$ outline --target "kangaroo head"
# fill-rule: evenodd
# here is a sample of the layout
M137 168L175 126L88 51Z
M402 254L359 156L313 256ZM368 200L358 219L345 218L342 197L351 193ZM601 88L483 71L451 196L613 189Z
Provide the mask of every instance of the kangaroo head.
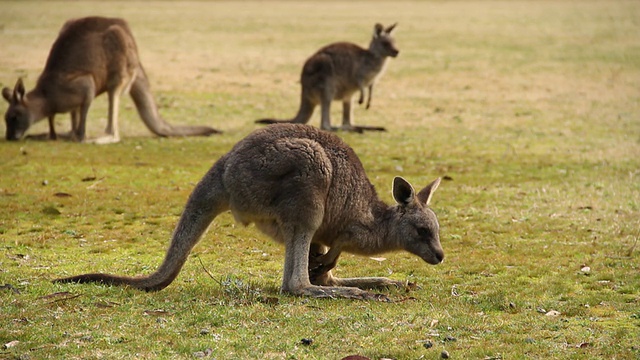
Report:
M397 23L390 26L385 29L383 25L377 23L374 27L374 31L372 40L370 44L370 50L374 52L380 56L387 57L396 57L399 53L399 51L395 45L395 41L392 36L392 32L396 26Z
M21 139L30 125L29 115L25 100L25 89L21 78L19 78L13 90L6 87L1 91L4 98L9 104L9 106L5 114L6 130L6 140L17 140Z
M440 183L440 177L428 185L416 194L412 186L407 181L400 177L395 177L393 184L393 196L398 204L397 208L397 225L396 232L398 237L398 241L405 250L418 256L428 263L435 265L443 261L444 257L444 253L439 238L439 226L437 218L435 214L428 206L433 194Z

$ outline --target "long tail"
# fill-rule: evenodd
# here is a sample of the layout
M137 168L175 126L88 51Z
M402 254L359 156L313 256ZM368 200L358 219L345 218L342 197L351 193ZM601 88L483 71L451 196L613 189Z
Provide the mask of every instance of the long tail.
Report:
M268 118L256 120L255 123L262 124L288 123L294 123L305 124L309 121L313 114L316 105L310 101L306 95L303 90L301 97L300 107L297 113L294 118L287 120L280 120Z
M208 136L212 134L218 134L222 132L207 126L173 126L165 121L158 113L157 105L151 93L149 82L144 69L140 65L138 74L131 87L130 94L134 102L138 112L141 118L150 131L159 136L165 137L174 136Z
M168 286L176 278L187 259L190 252L205 232L210 224L217 215L228 209L229 200L228 195L222 183L222 177L225 156L219 160L198 184L190 196L183 213L173 233L172 239L163 262L154 273L147 276L130 277L99 273L92 273L57 279L53 282L64 283L85 283L96 282L114 285L126 285L146 291L158 291Z

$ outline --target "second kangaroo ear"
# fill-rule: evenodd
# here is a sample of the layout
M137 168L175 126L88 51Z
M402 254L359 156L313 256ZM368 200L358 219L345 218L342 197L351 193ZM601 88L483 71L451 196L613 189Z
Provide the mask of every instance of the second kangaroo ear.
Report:
M441 182L441 178L438 178L432 182L419 192L417 196L419 201L424 204L428 205L431 199L433 194L436 190Z
M2 95L5 100L11 104L12 102L12 92L10 88L6 87L5 86L2 90Z
M374 37L378 37L381 35L384 30L384 28L382 24L378 23L376 23L374 27L374 31L373 35Z
M413 202L415 198L415 192L411 184L401 177L395 177L393 183L393 196L397 203L401 205L407 205Z
M13 92L7 87L3 88L2 93L3 97L11 104L17 104L22 102L24 98L25 92L25 88L23 83L22 78L19 78L16 83L14 87Z
M394 30L397 25L397 23L394 23L394 24L388 27L384 30L385 32L385 33L389 34Z

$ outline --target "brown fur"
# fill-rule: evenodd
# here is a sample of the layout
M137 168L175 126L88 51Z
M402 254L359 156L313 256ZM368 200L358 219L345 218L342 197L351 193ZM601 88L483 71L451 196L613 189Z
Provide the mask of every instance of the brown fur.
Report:
M397 203L393 206L386 205L379 199L358 158L351 148L335 135L306 125L294 124L278 124L256 131L235 145L232 150L217 161L195 188L174 231L165 259L158 269L149 276L127 277L104 274L86 274L55 280L59 282L99 282L111 284L123 284L150 291L160 290L169 285L179 273L191 250L218 214L230 210L237 221L245 225L255 223L258 229L285 246L284 271L281 290L288 293L318 297L341 297L367 299L386 299L361 289L366 288L403 285L405 283L384 278L362 278L342 279L334 277L331 272L342 252L364 255L372 255L390 251L405 250L418 256L428 263L439 264L445 257L439 239L439 228L436 215L427 205L439 183L439 178L417 193L408 182L398 177L393 180L393 195Z
M6 140L19 140L25 135L30 126L44 118L49 119L49 138L56 139L54 116L59 113L71 112L71 137L78 141L84 141L88 110L94 98L105 92L109 95L108 125L106 129L107 137L95 140L100 143L115 142L119 141L118 119L119 99L123 93L130 92L141 118L150 131L159 136L181 136L208 135L220 132L212 128L204 126L191 126L175 127L164 121L158 113L156 104L151 93L148 79L140 61L136 44L132 34L125 20L117 18L87 17L66 22L53 45L43 72L40 76L34 89L25 94L25 88L20 78L13 90L4 87L2 95L10 103L5 115L7 129Z
M360 91L359 103L363 104L365 92L369 92L366 107L370 108L373 86L378 77L382 74L388 57L396 57L399 52L395 46L393 38L391 34L396 25L395 24L385 29L381 24L375 24L374 33L368 49L363 48L355 44L344 42L334 43L320 49L305 62L301 75L301 100L298 112L294 118L289 120L261 119L256 123L267 124L287 122L294 123L308 123L317 105L321 105L321 129L326 130L334 130L339 129L360 132L364 130L385 130L380 127L354 126L352 122L352 97L356 92ZM330 117L330 105L333 100L341 101L343 105L343 125L339 128L331 126Z

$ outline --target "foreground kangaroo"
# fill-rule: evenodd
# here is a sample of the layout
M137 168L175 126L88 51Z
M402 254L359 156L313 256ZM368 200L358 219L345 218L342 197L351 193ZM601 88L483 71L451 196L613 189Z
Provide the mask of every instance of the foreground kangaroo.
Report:
M359 288L398 286L405 283L384 278L362 278L342 279L332 276L331 271L342 251L364 255L371 255L389 251L405 250L418 256L430 264L438 264L445 258L439 239L439 226L435 213L427 206L441 179L436 180L417 193L408 182L398 176L393 181L393 194L398 205L388 206L379 199L354 151L335 135L307 125L279 124L256 131L235 145L232 150L217 161L195 188L175 229L164 261L156 271L149 276L127 277L104 274L86 274L55 280L59 282L99 282L118 285L123 284L149 291L161 290L170 284L178 275L190 252L216 216L229 209L237 221L245 225L255 223L257 228L285 246L284 271L281 290L288 293L316 297L340 297L366 299L386 299L386 297L370 293Z
M268 124L281 122L302 123L308 123L317 105L321 105L321 129L326 130L343 130L361 132L365 130L386 130L381 127L356 126L352 125L352 97L355 92L360 91L359 104L364 102L365 91L368 92L366 108L370 107L373 85L377 79L382 73L387 61L388 57L396 57L400 52L395 46L391 33L397 24L392 25L385 29L381 24L375 24L374 33L368 49L363 48L355 44L344 42L334 43L320 49L306 61L303 67L300 81L302 89L300 106L297 114L293 119L287 120L261 119L255 123ZM330 106L332 100L341 100L343 105L343 124L341 128L331 126L330 119Z
M118 113L120 96L129 91L141 118L150 131L159 136L181 136L208 135L220 132L212 128L204 126L173 126L164 121L158 113L157 106L151 93L148 80L139 58L136 43L126 21L117 18L87 17L66 22L51 49L46 65L33 90L25 94L25 88L21 79L18 80L13 90L5 87L2 91L3 97L10 103L5 115L7 140L18 140L22 138L30 126L44 118L49 119L49 139L57 139L53 118L58 113L71 112L71 138L77 141L84 141L87 116L90 105L94 98L107 91L109 99L108 124L106 129L107 137L99 138L94 142L101 143L118 142L120 138L118 126Z

